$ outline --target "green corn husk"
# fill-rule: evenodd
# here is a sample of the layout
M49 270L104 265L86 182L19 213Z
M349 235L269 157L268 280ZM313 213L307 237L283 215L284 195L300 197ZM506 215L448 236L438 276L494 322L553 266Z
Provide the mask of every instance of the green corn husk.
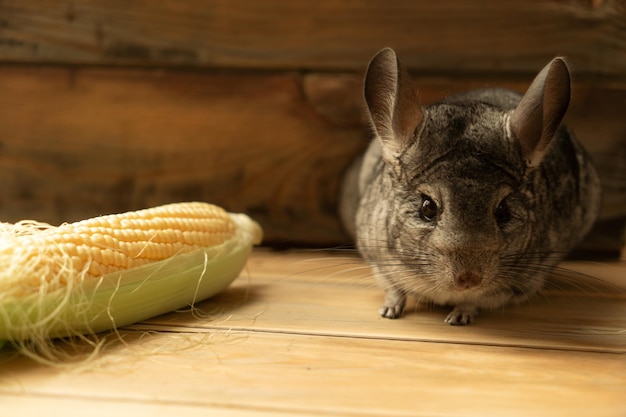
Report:
M104 275L97 279L67 280L66 287L50 290L42 287L39 292L22 296L0 294L0 341L7 341L19 344L24 341L34 341L42 345L54 338L90 334L113 329L191 305L216 294L223 290L238 276L245 264L254 244L260 243L262 232L259 226L245 215L230 214L236 226L236 232L234 237L220 244L173 256L167 259Z

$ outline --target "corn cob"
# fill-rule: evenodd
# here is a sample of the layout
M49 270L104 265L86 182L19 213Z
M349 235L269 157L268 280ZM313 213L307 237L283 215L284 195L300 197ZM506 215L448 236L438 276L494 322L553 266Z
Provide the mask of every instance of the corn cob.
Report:
M245 215L228 213L219 207L204 203L193 202L172 204L144 210L100 217L55 227L31 221L0 225L0 340L20 341L98 332L138 321L192 304L219 292L237 277L245 262L253 244L261 243L261 228Z

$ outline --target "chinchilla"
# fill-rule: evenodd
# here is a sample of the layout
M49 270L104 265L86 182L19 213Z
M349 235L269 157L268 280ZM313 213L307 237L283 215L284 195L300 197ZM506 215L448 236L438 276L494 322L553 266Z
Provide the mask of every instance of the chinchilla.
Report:
M570 74L565 59L557 57L541 70L523 96L504 89L484 89L449 97L438 103L424 107L420 105L412 80L392 49L384 49L373 58L365 74L364 93L374 138L364 155L354 162L344 178L341 199L341 215L347 229L354 234L358 250L371 266L377 281L385 292L384 305L378 310L381 316L392 319L401 316L408 294L419 300L454 307L444 321L453 325L468 325L480 309L491 309L530 298L543 286L552 269L590 229L597 216L600 202L600 183L590 158L562 122L570 100Z

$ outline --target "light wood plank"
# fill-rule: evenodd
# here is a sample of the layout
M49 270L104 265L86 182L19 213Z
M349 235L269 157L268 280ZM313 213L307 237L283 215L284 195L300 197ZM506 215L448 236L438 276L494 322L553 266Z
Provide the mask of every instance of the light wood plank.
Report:
M77 367L45 367L24 357L14 358L0 350L0 399L3 411L15 416L39 407L51 415L83 415L87 410L112 411L121 416L148 413L152 415L218 413L229 416L280 415L465 416L503 415L518 416L620 416L626 412L626 363L625 264L567 263L567 267L599 278L612 286L600 287L595 280L579 275L580 282L560 285L528 305L480 316L474 325L458 329L442 324L444 310L425 310L394 321L378 319L375 310L382 297L357 258L309 251L286 253L258 251L253 254L245 271L229 290L199 306L207 316L173 313L121 330L122 341L113 337L96 361Z
M626 10L621 0L579 1L542 0L509 2L485 0L478 3L459 0L389 2L385 0L312 2L304 0L270 0L259 2L240 0L190 0L183 2L157 2L146 0L120 1L97 1L4 0L0 4L0 54L7 61L132 65L177 65L201 67L233 67L319 69L360 69L377 50L385 46L393 46L405 57L410 66L421 71L454 73L487 72L532 73L556 54L567 54L583 74L623 77L626 66Z
M293 413L304 412L335 415L414 416L450 415L459 416L483 416L487 413L515 416L551 416L555 414L573 416L617 416L625 412L626 363L622 355L538 350L406 341L375 340L358 338L236 332L225 333L213 332L210 339L206 334L126 334L128 346L110 350L105 362L92 371L74 372L35 366L22 359L4 365L0 393L91 400L96 405L104 401L127 403L137 402L182 405L194 407L221 408Z
M241 406L226 408L207 405L199 405L184 401L180 402L172 401L160 401L156 399L130 398L126 399L85 397L66 395L34 395L26 393L16 394L0 393L0 399L3 409L26 416L38 416L45 412L45 417L83 417L87 415L91 417L134 417L138 416L163 417L183 416L190 417L205 417L209 415L224 417L276 417L275 413L271 411L256 410L247 410ZM303 417L320 415L304 412L294 412L280 415Z
M193 328L202 333L206 329L227 329L319 335L347 336L361 338L425 341L475 345L532 347L543 349L575 350L626 353L626 270L623 264L590 266L580 263L569 263L568 268L584 271L591 276L569 274L570 278L556 277L557 282L527 303L480 314L474 325L466 327L452 327L442 322L450 309L409 304L404 316L398 320L381 319L376 311L382 302L383 292L376 287L369 271L359 259L315 256L299 253L287 255L256 252L252 257L245 272L226 292L198 306L198 314L176 313L162 316L131 327L143 330L180 330Z

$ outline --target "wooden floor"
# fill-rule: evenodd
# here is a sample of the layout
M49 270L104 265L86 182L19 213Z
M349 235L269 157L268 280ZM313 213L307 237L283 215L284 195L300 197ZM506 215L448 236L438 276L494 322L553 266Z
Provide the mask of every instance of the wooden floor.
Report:
M567 267L578 272L576 284L561 283L558 290L547 291L527 304L483 314L469 328L444 325L445 309L412 306L401 320L380 319L376 313L383 296L357 258L320 252L275 253L259 251L252 256L244 273L226 292L199 305L197 311L168 314L122 330L123 341L113 342L92 361L81 366L49 367L3 350L0 365L0 415L5 416L237 416L318 416L322 415L411 416L626 416L626 264L568 263ZM612 284L602 288L587 273Z

